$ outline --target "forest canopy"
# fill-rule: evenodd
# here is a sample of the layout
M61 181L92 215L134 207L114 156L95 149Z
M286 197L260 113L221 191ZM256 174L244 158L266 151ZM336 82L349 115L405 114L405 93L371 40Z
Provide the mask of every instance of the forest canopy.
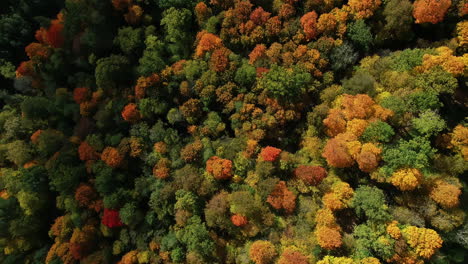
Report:
M192 264L385 264L433 264L468 263L468 106L468 0L55 0L4 0L0 1L0 199L0 262L7 264L107 264L183 263Z

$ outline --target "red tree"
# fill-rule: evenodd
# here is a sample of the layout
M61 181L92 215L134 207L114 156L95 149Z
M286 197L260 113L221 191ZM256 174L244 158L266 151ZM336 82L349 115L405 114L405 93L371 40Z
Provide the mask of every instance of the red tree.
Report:
M106 147L103 151L101 155L101 159L108 165L111 167L115 168L119 167L122 163L124 159L124 157L116 148L110 147Z
M73 92L73 97L74 101L78 104L80 104L86 101L88 97L89 93L89 92L88 88L84 87L77 87L79 88L75 88Z
M110 228L119 227L123 226L123 224L120 219L118 210L114 210L105 208L102 220L102 224Z
M196 37L200 39L198 44L196 48L195 54L197 57L201 57L205 55L206 52L213 51L214 49L222 47L222 40L217 36L211 33L205 32L207 31L201 31Z
M93 160L97 159L99 156L95 149L85 141L83 141L78 148L79 157L81 161Z
M53 47L56 48L60 48L62 47L64 43L64 39L63 34L62 32L64 27L60 20L56 19L58 20L52 20L51 24L48 30L47 31L47 43Z
M264 161L268 161L272 162L276 161L279 156L281 152L281 149L276 148L269 146L267 146L261 150L260 156Z
M317 185L327 176L327 172L324 168L319 166L299 165L294 171L295 176L297 177L307 184L310 185L316 186Z
M264 11L265 10L261 7L257 7L254 11L253 10L250 16L250 20L251 20L257 25L262 25L266 23L270 17L271 13Z

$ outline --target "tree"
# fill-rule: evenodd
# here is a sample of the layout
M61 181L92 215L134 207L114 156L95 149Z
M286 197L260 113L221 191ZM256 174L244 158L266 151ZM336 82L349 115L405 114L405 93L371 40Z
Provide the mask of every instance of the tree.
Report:
M143 52L143 56L139 60L139 64L137 68L137 71L140 76L148 76L160 71L164 68L166 64L164 60L166 54L165 50L165 46L163 42L153 35L148 35L145 40L145 44L146 48Z
M256 264L267 264L272 263L277 254L276 250L273 244L269 241L257 240L250 246L249 253L250 259Z
M350 39L357 47L361 48L365 52L369 50L373 43L373 37L370 28L364 21L365 20L360 19L350 25L350 26L347 33Z
M222 40L217 36L211 33L205 32L207 31L202 31L197 35L197 39L199 39L198 44L195 51L195 56L200 57L204 56L206 52L209 52L221 47L222 47Z
M360 216L366 216L370 221L383 222L390 220L390 215L386 206L384 193L382 190L375 187L367 186L360 186L355 190L355 194L352 201L352 206L356 212Z
M88 142L84 141L83 141L78 148L78 152L80 160L85 161L91 160L95 160L99 158L99 154L96 151Z
M351 10L351 13L358 19L363 19L371 17L374 13L379 7L382 1L378 0L349 0L348 4Z
M241 227L246 225L247 223L248 225L248 221L247 217L243 216L239 214L235 214L231 216L231 222L236 226Z
M294 175L298 178L302 180L305 184L316 186L321 183L323 179L327 176L327 172L323 167L317 166L303 165L299 165L294 171Z
M288 214L290 214L294 212L296 205L296 195L288 189L285 182L283 181L279 181L272 192L270 194L267 199L267 202L274 208L278 210L282 209Z
M415 169L399 169L393 173L390 179L389 179L392 184L402 191L409 191L413 190L421 184L423 177L423 176L419 170Z
M260 155L259 155L263 161L266 161L273 162L277 160L282 150L274 147L268 146L261 150Z
M132 103L131 103L127 105L126 105L122 111L121 116L122 114L123 119L128 122L134 123L140 120L141 119L141 115L139 110L138 109L136 104Z
M120 219L118 210L116 210L105 208L104 211L102 219L102 224L110 228L120 227L124 225L123 224Z
M114 40L114 44L118 45L123 52L128 55L135 54L137 54L141 47L141 43L143 42L143 30L140 28L133 29L132 27L123 27L118 30L118 34L116 38Z
M416 118L412 119L412 124L415 130L419 132L421 134L425 136L429 136L438 134L440 132L445 129L446 125L444 120L436 113L434 111L428 110L421 113L418 118Z
M307 40L310 40L316 37L317 33L317 19L318 17L316 12L312 11L307 13L302 16L300 20L302 28L303 28Z
M391 138L395 135L395 133L392 127L385 122L378 120L379 121L372 122L368 125L362 135L361 134L361 139L365 142L385 142L385 143L389 142Z
M418 255L425 259L429 259L442 245L442 241L441 237L437 233L437 232L431 229L420 228L413 226L408 226L402 230L403 236L408 244L414 251Z
M416 0L413 4L413 15L415 19L415 23L419 24L420 23L430 23L435 24L443 21L445 15L451 5L451 0Z
M328 164L334 167L340 168L344 168L352 166L355 163L348 151L346 141L340 138L333 138L328 140L324 149L322 155L326 160Z
M432 199L443 207L446 208L451 208L456 207L459 203L459 196L461 195L461 191L460 188L454 185L442 180L437 180L434 185L434 186L431 190L429 195L431 199Z
M184 58L188 57L190 53L190 44L192 36L187 29L191 27L192 21L192 13L187 9L183 8L179 9L172 7L163 12L163 17L161 20L161 24L165 29L165 41L169 43L168 48L173 56L172 61L174 62Z
M266 73L258 80L257 85L261 90L265 90L269 92L273 97L280 99L291 100L295 100L301 95L305 93L307 84L311 81L312 77L310 73L306 72L305 70L298 67L294 67L293 69L287 69L281 66L274 64L267 73Z
M129 68L130 62L126 57L119 55L111 55L111 56L104 58L99 59L96 63L95 76L96 81L96 85L100 88L106 90L117 86L117 84L123 81L127 81L129 77Z
M307 257L300 252L292 248L286 248L281 255L278 261L278 264L309 264L309 261Z
M206 163L206 171L212 175L218 180L229 179L233 176L232 169L232 161L226 159L222 159L216 156L212 156Z
M101 155L101 159L108 165L113 168L117 168L117 167L121 166L124 159L124 155L119 152L119 150L113 147L106 147L103 151Z
M320 226L316 228L315 234L318 244L324 249L329 250L333 250L337 248L341 247L342 243L341 235L339 231L335 228L331 228L326 226Z

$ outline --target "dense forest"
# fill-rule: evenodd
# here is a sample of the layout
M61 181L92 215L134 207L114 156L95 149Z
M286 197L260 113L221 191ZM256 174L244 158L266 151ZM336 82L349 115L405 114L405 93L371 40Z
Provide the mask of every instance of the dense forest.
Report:
M113 263L126 264L161 263L216 264L424 264L468 263L468 98L468 0L0 0L0 262L4 264L96 264Z

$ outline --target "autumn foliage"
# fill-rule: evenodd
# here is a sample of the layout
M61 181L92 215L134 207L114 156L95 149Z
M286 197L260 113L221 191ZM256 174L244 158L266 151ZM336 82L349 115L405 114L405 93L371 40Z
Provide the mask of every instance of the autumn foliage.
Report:
M204 31L200 32L198 36L199 40L198 44L196 48L195 55L198 57L204 56L205 53L208 52L212 51L218 48L222 47L222 40L217 36L211 33L210 33Z
M272 263L277 254L276 250L273 244L269 241L257 240L251 246L249 252L250 259L256 264L267 264Z
M231 216L231 222L236 226L241 227L246 225L247 223L248 225L248 221L247 217L243 216L239 214L235 214Z
M300 165L294 170L294 172L295 176L300 179L306 184L315 186L319 184L327 175L327 171L322 167L318 166Z
M435 24L443 21L445 15L447 11L451 5L451 0L416 0L413 5L414 9L413 10L413 14L416 23L430 23Z
M301 25L308 40L315 38L317 34L317 17L318 19L317 12L314 11L307 13L300 19Z
M101 159L108 165L111 167L115 168L119 167L122 163L124 159L124 155L121 154L118 149L111 147L106 147L103 151L101 155Z
M138 109L136 104L132 103L126 105L123 110L121 115L125 121L133 123L138 121L141 119L141 115Z
M454 185L442 180L436 180L435 185L432 189L429 196L435 201L443 207L446 208L452 208L458 205L459 203L459 196L461 195L461 191L460 188Z
M119 227L123 226L123 224L120 219L118 210L114 210L106 208L105 207L102 219L102 224L110 228Z
M228 179L232 177L232 161L226 159L222 159L216 156L212 156L206 163L206 171L217 179L219 180Z
M263 148L260 153L260 157L265 161L273 162L277 160L282 150L274 147L268 146L264 148Z
M267 201L272 207L278 210L283 209L286 213L291 214L294 210L296 206L296 195L288 189L285 182L284 181L280 181L275 187L274 189L269 196L268 195Z

